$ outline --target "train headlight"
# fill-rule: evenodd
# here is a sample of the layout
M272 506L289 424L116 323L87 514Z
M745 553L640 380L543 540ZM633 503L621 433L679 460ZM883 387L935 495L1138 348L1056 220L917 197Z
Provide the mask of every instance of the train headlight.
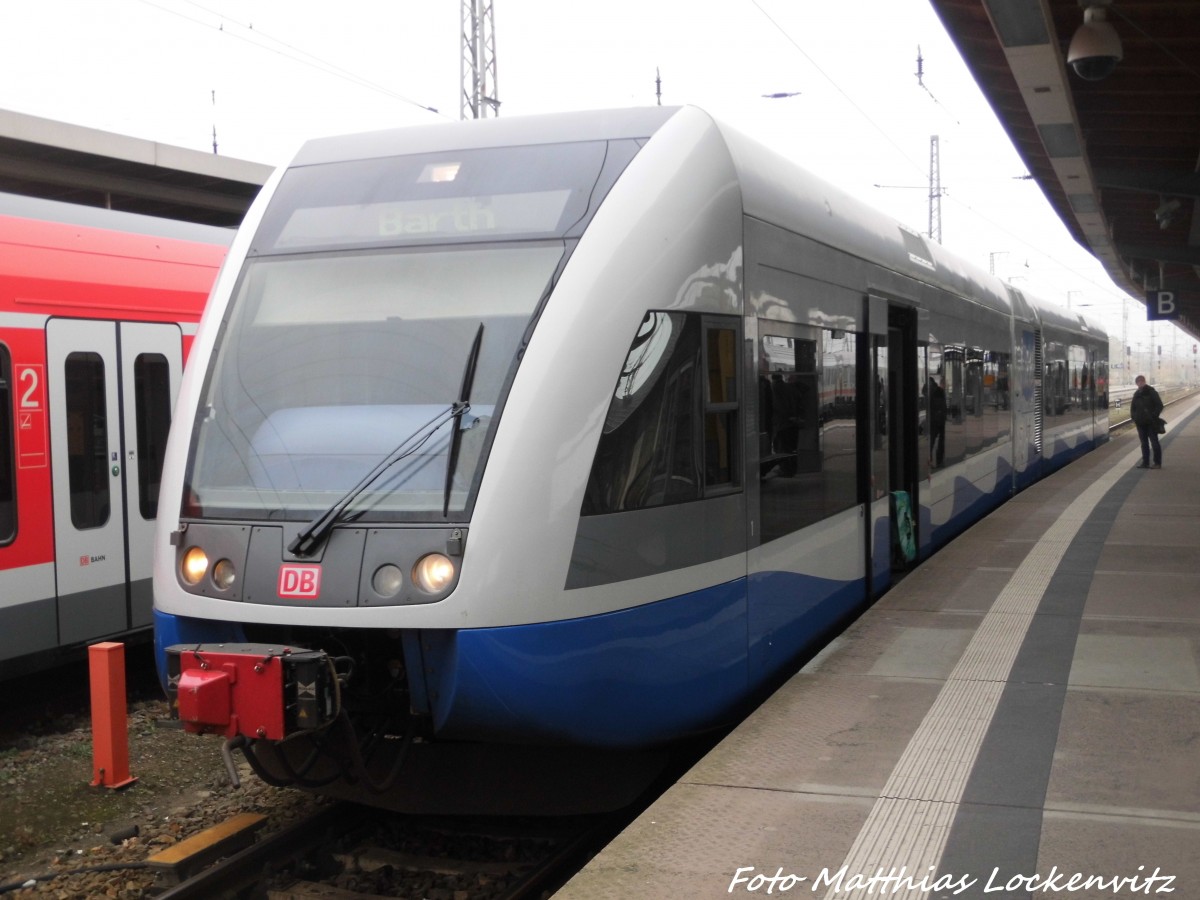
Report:
M234 565L229 559L221 559L213 566L212 578L214 585L220 590L224 591L229 589L236 581L236 570Z
M207 555L203 549L193 546L186 551L182 559L180 568L182 580L192 586L198 585L207 573L209 563Z
M455 566L451 559L440 553L431 553L421 558L414 567L412 574L413 581L419 589L426 593L433 594L441 593L453 582L456 575Z
M372 578L372 586L375 592L382 597L389 598L396 596L404 586L404 572L398 567L390 563L381 566L376 570Z

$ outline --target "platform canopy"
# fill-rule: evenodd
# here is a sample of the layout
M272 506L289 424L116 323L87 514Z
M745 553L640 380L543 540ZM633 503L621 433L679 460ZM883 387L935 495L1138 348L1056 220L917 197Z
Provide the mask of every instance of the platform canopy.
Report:
M1181 328L1200 337L1200 83L1200 3L1193 0L929 0L1024 161L1073 237L1101 261L1117 285L1147 304L1149 313L1176 311ZM1116 32L1121 56L1110 74L1092 81L1082 77L1066 62L1073 38L1085 21L1085 12L1093 25L1102 18ZM1110 49L1097 43L1087 52L1103 54Z

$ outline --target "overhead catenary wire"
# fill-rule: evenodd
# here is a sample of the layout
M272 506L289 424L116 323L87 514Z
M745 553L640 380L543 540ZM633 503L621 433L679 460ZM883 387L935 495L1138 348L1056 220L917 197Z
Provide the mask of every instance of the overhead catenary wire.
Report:
M166 5L158 0L136 0L144 5L248 44L268 53L272 53L356 85L377 92L411 106L448 118L438 108L420 102L376 82L356 74L345 68L254 28L253 23L240 21L220 11L203 5L192 0L179 1L219 20L215 24ZM236 27L225 28L226 23Z
M762 6L758 0L749 0L760 13L796 51L800 53L839 94L907 161L919 172L923 172L923 167L909 156L905 149L899 145L887 130L881 126L860 106L854 100L804 49Z

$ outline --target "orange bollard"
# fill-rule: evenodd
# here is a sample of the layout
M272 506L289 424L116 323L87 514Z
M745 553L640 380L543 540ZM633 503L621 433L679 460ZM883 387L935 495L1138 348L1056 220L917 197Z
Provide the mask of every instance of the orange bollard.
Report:
M89 670L92 718L94 772L91 786L105 786L112 789L123 788L138 780L130 776L129 763L125 673L124 644L115 642L102 642L89 646Z

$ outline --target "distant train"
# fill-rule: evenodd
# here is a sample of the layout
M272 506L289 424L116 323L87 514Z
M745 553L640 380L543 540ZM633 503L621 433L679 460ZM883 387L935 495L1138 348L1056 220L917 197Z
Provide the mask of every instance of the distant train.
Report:
M149 638L152 548L162 458L185 353L233 233L226 230L0 193L0 674L13 674L57 661L63 651L100 638L115 638L139 631Z
M726 723L889 585L890 580L1027 484L1107 439L1107 336L1091 321L1037 304L691 106L456 123L313 141L264 190L235 241L189 361L164 473L153 587L160 672L187 730L223 734L268 779L399 808L491 808L503 787L539 785L538 809L621 760Z

